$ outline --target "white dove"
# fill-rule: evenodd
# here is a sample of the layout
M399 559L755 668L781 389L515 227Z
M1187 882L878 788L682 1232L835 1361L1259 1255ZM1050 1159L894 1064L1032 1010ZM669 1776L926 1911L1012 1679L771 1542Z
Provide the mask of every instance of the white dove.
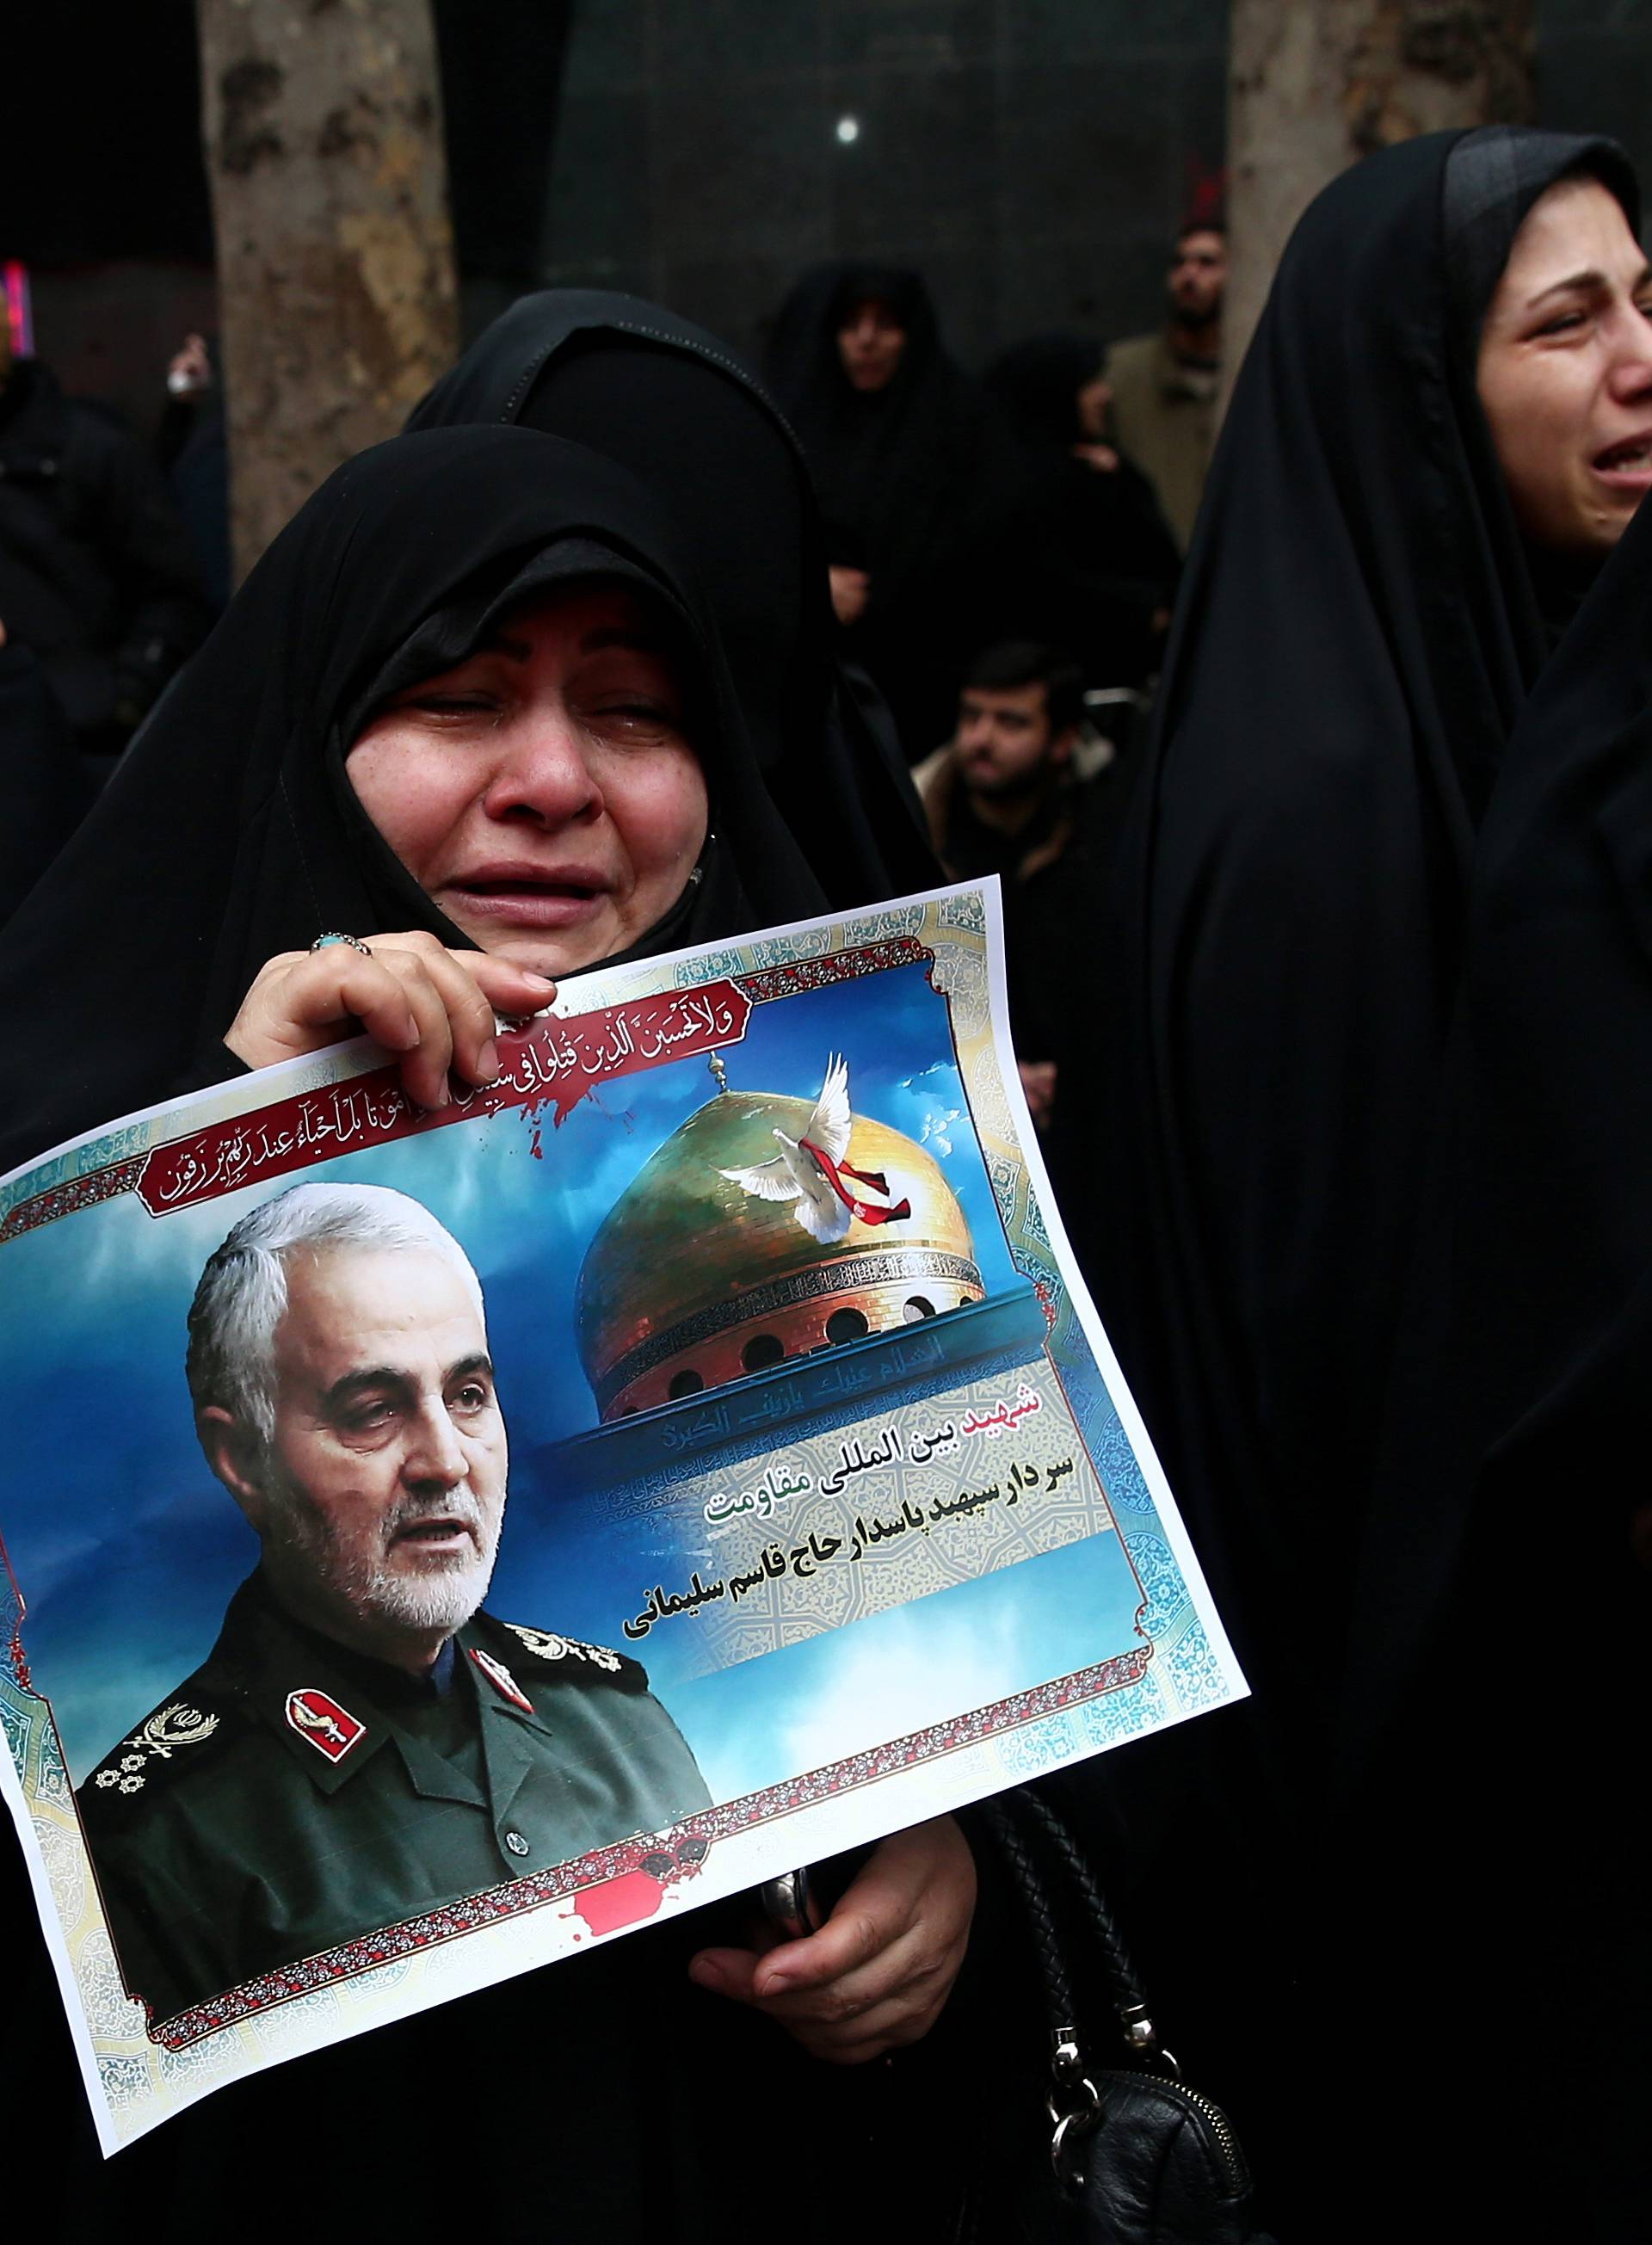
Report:
M887 1183L882 1173L861 1172L845 1163L852 1122L846 1064L839 1055L829 1057L821 1093L802 1135L796 1141L776 1127L772 1133L782 1151L769 1161L743 1168L720 1170L720 1174L755 1198L793 1204L795 1220L816 1240L829 1245L844 1238L855 1216L875 1224L911 1215L910 1203L904 1199L896 1206L870 1204L850 1192L842 1181L845 1177L872 1186L887 1197Z

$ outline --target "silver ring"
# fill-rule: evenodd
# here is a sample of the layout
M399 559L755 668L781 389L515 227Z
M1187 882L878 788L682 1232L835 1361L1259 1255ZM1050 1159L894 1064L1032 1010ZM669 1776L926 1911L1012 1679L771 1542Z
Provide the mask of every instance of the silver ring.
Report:
M362 955L369 958L373 955L367 943L353 935L339 932L329 932L318 936L309 946L310 953L315 953L333 946L346 945Z

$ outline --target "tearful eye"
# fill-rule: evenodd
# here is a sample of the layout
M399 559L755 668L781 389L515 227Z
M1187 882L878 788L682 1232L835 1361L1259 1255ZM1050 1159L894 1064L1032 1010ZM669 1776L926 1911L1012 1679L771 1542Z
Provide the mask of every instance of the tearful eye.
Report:
M591 721L610 730L654 738L680 731L680 717L675 710L668 706L648 702L626 702L604 706L591 712Z

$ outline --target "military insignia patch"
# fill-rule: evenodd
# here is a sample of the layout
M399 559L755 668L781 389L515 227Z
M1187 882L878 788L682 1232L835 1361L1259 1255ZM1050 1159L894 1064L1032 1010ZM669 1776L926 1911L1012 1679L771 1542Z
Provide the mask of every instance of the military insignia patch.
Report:
M470 1650L470 1657L498 1692L510 1702L528 1713L534 1713L532 1703L523 1692L506 1665L481 1649L472 1646Z
M504 1624L531 1652L548 1662L572 1658L595 1666L609 1673L618 1673L621 1667L621 1656L607 1649L520 1624Z
M118 1788L120 1793L129 1794L142 1789L146 1780L146 1756L169 1760L175 1750L208 1740L219 1727L218 1716L175 1702L149 1717L140 1729L125 1742L125 1750L97 1774L95 1783L101 1788Z
M315 1687L305 1687L288 1692L285 1714L289 1726L331 1762L337 1763L365 1733L366 1726L325 1692Z

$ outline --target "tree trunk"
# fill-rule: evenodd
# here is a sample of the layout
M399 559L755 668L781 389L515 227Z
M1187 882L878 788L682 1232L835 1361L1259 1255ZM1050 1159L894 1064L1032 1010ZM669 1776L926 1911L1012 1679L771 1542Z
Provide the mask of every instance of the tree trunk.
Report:
M1223 322L1224 390L1231 385L1290 233L1310 200L1333 176L1364 154L1425 132L1498 122L1528 122L1534 115L1534 0L1232 0L1229 145L1230 267Z
M198 0L206 146L216 229L221 352L227 404L235 561L242 575L309 493L347 457L398 430L408 410L457 354L456 291L430 0Z

